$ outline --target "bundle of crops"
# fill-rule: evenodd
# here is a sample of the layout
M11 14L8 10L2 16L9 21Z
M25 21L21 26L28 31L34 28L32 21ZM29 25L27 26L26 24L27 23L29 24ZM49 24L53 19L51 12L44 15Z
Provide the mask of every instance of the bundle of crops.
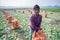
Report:
M18 28L19 24L18 26L18 21L19 20L15 19L13 20L12 21L12 29L14 29Z
M39 30L39 31L35 33L35 31L32 36L32 40L46 40L46 36L43 30Z

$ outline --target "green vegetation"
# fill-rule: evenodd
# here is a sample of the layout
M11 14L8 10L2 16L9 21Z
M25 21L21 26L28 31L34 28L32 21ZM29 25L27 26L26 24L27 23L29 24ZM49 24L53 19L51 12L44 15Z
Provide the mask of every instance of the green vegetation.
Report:
M15 13L13 10L7 10L5 11L9 11L8 12L13 18L13 19L17 18L15 19L19 19L18 20L20 27L22 27L22 29L16 29L14 32L11 28L11 24L6 22L6 20L1 10L0 13L0 40L21 40L19 39L24 40L26 39L27 40L29 39L29 31L30 33L29 29L30 29L29 23L30 25L29 18L31 15L30 13L25 10L24 10L25 12L24 11L24 15L20 9L20 11L19 13L17 9ZM44 31L48 39L49 37L49 40L60 40L60 21L57 20L60 20L59 17L60 19L60 14L58 12L60 11L56 11L60 9L55 10L54 8L54 13L53 14L49 14L49 12L47 18L43 18L42 20L41 27ZM51 9L48 10L51 11ZM42 8L42 10L43 10L43 9ZM47 10L47 9L46 8L46 10ZM53 12L53 9L52 10ZM43 14L42 13L42 15L43 15Z
M41 10L43 10L55 12L60 12L60 8L41 8Z

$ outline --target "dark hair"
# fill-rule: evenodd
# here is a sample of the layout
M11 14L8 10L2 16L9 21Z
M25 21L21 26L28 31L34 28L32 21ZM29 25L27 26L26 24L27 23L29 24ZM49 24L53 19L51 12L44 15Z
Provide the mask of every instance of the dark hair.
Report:
M39 5L35 5L33 9L38 9L39 10L40 9Z

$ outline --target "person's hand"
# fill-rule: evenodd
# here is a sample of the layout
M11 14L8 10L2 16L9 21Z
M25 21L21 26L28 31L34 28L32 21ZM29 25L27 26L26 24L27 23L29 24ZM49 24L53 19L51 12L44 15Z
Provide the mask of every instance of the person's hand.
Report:
M43 29L39 27L38 30L42 30Z
M35 31L38 32L39 28L37 26Z

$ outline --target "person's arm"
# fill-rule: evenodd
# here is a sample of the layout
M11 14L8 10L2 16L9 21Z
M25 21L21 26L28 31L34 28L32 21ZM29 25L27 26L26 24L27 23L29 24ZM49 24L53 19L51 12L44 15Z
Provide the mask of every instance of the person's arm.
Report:
M40 25L41 27L42 17L41 15ZM42 30L43 29L39 27L38 29Z
M31 17L30 20L31 23L34 28L34 30L36 30L36 26L34 21L34 17Z
M41 15L40 26L42 21L42 16Z

